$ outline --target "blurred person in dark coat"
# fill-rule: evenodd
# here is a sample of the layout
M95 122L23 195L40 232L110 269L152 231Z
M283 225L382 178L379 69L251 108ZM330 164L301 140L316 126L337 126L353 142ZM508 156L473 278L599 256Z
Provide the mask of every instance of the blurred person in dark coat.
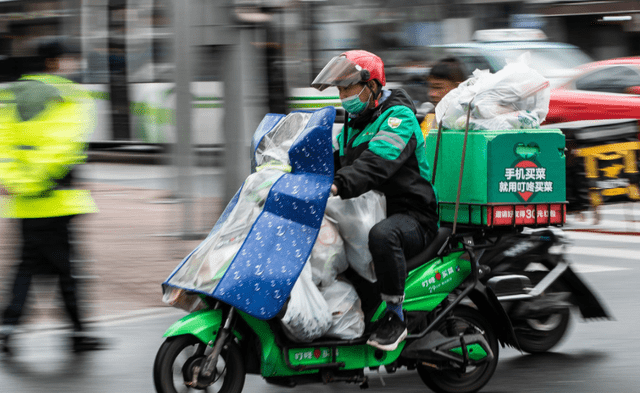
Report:
M449 93L453 89L457 88L459 84L467 79L467 74L463 65L455 57L447 57L438 61L431 69L427 78L429 102L433 105L433 109L427 114L421 124L421 128L425 137L428 133L430 129L437 129L435 114L435 108L445 95Z
M72 323L71 347L75 352L103 348L103 341L87 334L80 313L77 281L74 275L71 257L74 253L70 239L72 220L78 215L96 212L96 207L89 191L77 188L73 181L73 168L84 161L86 140L95 122L95 109L91 97L74 83L58 75L64 49L60 41L49 41L38 46L39 67L41 72L23 76L0 93L5 104L0 109L0 183L7 195L3 197L2 215L18 221L22 243L20 256L7 306L2 315L2 326L0 332L0 349L5 353L11 353L11 338L21 318L33 276L38 274L57 275L66 311Z

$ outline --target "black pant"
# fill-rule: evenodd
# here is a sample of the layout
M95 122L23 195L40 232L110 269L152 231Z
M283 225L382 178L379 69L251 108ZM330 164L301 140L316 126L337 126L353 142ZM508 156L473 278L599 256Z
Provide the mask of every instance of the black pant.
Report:
M23 313L26 300L33 276L38 274L59 276L59 285L66 310L76 331L82 331L82 326L79 316L76 278L74 278L70 258L72 252L70 238L70 221L75 216L65 216L61 217L24 219L20 220L22 240L21 260L18 266L13 286L11 300L3 315L3 325L17 325Z
M381 293L382 300L397 303L401 302L404 297L405 282L407 277L406 260L416 255L426 247L428 241L426 231L415 218L405 214L394 214L373 226L369 233L369 248L372 255L376 275Z

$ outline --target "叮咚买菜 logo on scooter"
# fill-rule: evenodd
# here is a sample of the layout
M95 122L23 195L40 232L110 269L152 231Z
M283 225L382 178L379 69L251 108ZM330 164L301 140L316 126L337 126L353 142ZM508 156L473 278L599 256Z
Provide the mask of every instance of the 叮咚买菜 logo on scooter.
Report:
M325 359L331 357L331 351L328 349L316 349L312 350L308 350L299 352L293 354L293 358L297 361L309 360L318 359ZM338 351L336 349L336 356L338 355Z
M433 293L439 289L443 285L447 284L453 280L453 276L455 272L460 272L461 270L460 266L450 267L440 270L436 270L435 275L427 279L421 283L423 288L428 288L429 292Z

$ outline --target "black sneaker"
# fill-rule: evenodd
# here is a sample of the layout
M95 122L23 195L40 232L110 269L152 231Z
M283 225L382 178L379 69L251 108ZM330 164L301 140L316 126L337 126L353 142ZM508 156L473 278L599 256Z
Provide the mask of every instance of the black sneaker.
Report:
M74 352L84 352L88 351L101 350L106 348L106 344L103 340L96 337L91 336L77 335L73 335L72 338L72 348Z
M405 321L401 321L397 314L391 311L387 311L380 326L376 330L370 337L367 342L367 344L384 351L392 351L396 349L399 344L407 337L407 326Z

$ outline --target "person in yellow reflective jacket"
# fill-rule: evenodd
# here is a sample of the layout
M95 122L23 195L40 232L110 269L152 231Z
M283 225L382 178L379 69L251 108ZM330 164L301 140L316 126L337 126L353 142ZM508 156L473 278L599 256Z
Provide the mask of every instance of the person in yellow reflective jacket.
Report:
M73 324L72 349L78 351L98 349L103 346L102 340L88 335L80 317L77 284L70 259L74 251L70 240L72 219L77 215L98 212L88 190L75 187L73 180L74 167L86 160L85 146L95 120L94 107L91 97L74 83L55 74L60 60L64 53L61 43L52 41L39 46L38 55L42 62L42 74L26 75L9 85L0 95L0 183L6 195L2 199L2 216L18 220L22 239L21 254L10 298L2 316L3 324L0 333L0 350L11 354L10 338L22 315L32 277L37 274L52 274L59 277L59 284L66 310Z

